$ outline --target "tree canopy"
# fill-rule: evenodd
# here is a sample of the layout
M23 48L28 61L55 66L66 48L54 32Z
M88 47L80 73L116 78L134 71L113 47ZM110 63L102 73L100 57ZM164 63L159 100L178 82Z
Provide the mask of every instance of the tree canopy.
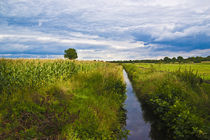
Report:
M64 57L65 58L72 59L70 60L77 59L78 58L76 50L74 48L70 48L64 51L65 52Z
M177 59L179 63L183 62L184 58L182 56L178 56Z

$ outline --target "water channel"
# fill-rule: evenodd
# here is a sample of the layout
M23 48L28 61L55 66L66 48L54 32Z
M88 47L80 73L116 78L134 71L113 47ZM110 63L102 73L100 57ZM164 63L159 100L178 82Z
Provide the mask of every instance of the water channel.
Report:
M124 79L126 83L126 87L127 93L126 91L127 98L125 102L125 108L127 111L126 128L128 130L130 130L130 135L128 136L128 140L151 140L150 135L150 123L145 121L143 116L143 112L142 109L141 104L136 96L135 92L134 91L131 83L125 70L123 70Z

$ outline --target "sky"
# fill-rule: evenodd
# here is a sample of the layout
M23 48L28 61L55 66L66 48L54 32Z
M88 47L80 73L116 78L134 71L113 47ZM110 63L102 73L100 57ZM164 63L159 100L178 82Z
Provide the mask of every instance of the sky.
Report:
M166 56L171 57L184 56L182 57L199 56L206 56L210 55L210 0L133 0L0 0L0 57L20 58L63 58L64 50L70 48L75 48L78 53L78 59L82 60L123 60L146 59L159 59Z

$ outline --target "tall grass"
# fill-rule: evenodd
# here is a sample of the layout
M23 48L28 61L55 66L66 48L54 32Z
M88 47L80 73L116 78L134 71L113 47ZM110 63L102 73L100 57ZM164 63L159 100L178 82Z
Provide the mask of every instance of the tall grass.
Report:
M14 60L6 59L0 59L0 76L1 80L0 85L0 139L119 139L126 136L127 132L124 128L124 119L125 113L122 108L125 98L125 86L122 75L122 67L117 65L100 62L83 62L64 60L27 60L18 59Z

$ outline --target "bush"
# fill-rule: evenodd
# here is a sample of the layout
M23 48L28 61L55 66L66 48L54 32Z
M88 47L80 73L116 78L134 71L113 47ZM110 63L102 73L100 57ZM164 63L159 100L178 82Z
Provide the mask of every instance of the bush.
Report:
M203 128L204 125L202 119L194 113L194 111L190 104L186 102L187 94L180 86L174 83L174 81L167 80L161 84L160 85L155 93L150 96L149 98L149 102L147 102L153 109L155 114L161 119L166 126L168 130L168 137L171 139L182 139L191 140L201 138L205 136L205 132Z

